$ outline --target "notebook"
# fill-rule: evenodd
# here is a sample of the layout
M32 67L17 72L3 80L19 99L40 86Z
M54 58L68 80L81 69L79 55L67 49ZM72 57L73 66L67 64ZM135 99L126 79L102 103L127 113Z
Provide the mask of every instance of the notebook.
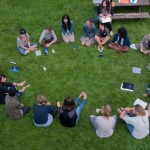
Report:
M106 18L106 19L99 17L101 18L99 18L102 23L104 23L111 22L111 18L109 17Z
M142 68L134 67L132 68L132 72L137 74L141 74L141 69Z
M121 84L121 88L119 89L123 90L128 91L134 92L133 91L135 87L135 85L131 83L124 82L122 83Z
M93 4L101 4L102 2L102 0L93 0Z
M148 103L145 102L139 99L135 99L137 100L133 103L134 107L136 105L140 105L145 109L148 104Z
M36 50L35 52L36 56L41 56L41 50Z

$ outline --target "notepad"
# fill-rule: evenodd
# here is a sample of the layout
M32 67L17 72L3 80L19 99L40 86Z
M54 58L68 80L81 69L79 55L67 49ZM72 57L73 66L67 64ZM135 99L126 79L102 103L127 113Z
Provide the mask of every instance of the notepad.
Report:
M134 67L132 68L132 72L137 74L141 74L141 69L142 68Z
M36 56L41 56L41 50L36 50L35 52Z
M145 109L148 104L148 103L145 102L139 99L135 99L137 100L133 103L134 107L135 105L139 105L143 107Z

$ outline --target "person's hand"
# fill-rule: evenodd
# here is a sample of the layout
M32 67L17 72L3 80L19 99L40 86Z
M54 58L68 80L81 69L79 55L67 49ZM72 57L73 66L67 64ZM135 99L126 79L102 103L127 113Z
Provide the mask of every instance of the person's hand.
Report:
M60 107L61 106L59 100L57 103L57 107Z
M143 52L144 52L143 48L141 46L140 51Z
M84 91L83 93L83 97L86 101L87 97L87 95Z
M21 108L25 107L24 106L24 104L21 104Z
M84 39L87 41L90 39L87 37Z

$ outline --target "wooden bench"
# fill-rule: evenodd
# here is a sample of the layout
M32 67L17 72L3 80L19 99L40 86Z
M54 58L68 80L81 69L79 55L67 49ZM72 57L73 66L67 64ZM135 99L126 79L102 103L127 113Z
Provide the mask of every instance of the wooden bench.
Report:
M145 12L141 13L115 13L113 16L113 20L122 19L139 19L150 18L150 17L149 13Z
M149 0L137 0L137 3L131 3L127 4L119 3L115 3L115 8L113 9L116 9L118 7L132 7L130 8L134 7L138 7L138 12L136 13L127 13L129 12L125 13L114 13L113 18L114 19L139 19L146 18L150 18L150 16L148 12L141 12L142 6L149 6L150 4L149 5ZM95 3L95 7L96 6L100 5L100 3Z

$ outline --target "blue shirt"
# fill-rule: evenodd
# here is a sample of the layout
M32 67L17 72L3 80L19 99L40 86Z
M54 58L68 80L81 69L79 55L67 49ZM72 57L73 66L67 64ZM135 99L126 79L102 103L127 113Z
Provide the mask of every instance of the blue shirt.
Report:
M94 24L92 24L92 25L89 29L86 24L83 26L83 36L89 38L89 39L93 38L96 32L96 28Z
M42 105L34 104L33 108L34 118L34 122L37 124L45 124L48 120L48 113L52 114L54 111L54 110L53 106L49 105Z
M64 35L67 34L67 29L71 35L73 32L73 30L74 26L72 21L70 21L70 28L65 28L67 27L63 24L61 24L61 29Z

